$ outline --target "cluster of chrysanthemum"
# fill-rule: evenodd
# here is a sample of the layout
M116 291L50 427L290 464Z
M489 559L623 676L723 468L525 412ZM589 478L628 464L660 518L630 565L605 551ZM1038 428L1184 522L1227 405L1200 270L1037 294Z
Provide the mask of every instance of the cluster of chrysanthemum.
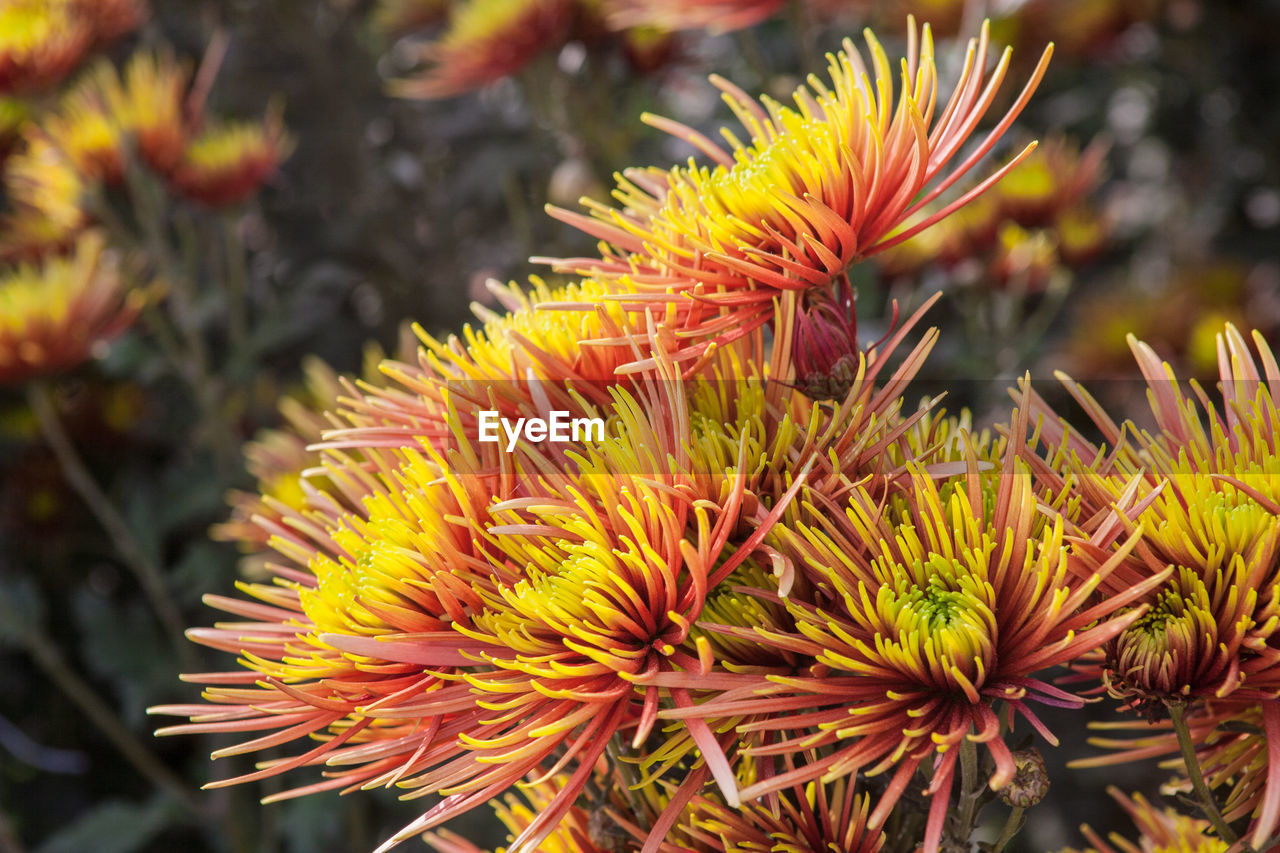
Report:
M748 138L725 132L729 150L670 120L651 121L697 147L713 164L631 171L619 179L619 207L555 213L601 239L599 256L556 261L584 278L561 286L494 288L505 312L480 311L480 325L443 341L422 332L417 359L383 362L380 382L345 385L300 473L250 520L275 552L269 581L242 584L243 597L207 597L235 619L189 632L195 641L239 656L240 669L196 676L205 701L152 709L191 720L166 732L238 733L246 738L214 755L244 754L302 741L306 745L219 786L317 766L321 773L272 800L323 790L397 787L408 797L443 795L381 850L492 800L514 835L509 850L814 850L938 849L967 831L952 808L988 785L1022 808L1044 792L1032 765L1005 744L1023 726L1054 742L1035 706L1080 707L1084 699L1050 682L1062 666L1087 658L1091 677L1149 711L1151 699L1203 702L1199 731L1236 706L1269 696L1274 597L1264 585L1275 497L1260 481L1274 474L1275 408L1233 329L1223 339L1229 403L1213 432L1193 432L1193 411L1156 383L1161 432L1132 444L1129 433L1107 434L1115 453L1096 452L1051 420L1028 388L999 438L940 411L936 399L908 405L908 385L938 338L934 329L908 344L924 307L871 345L858 339L848 267L904 241L978 197L1031 149L940 208L933 203L994 147L1039 83L1047 53L1011 108L975 147L960 153L995 98L1011 61L1006 52L988 73L987 29L971 43L950 98L940 99L930 32L912 26L899 71L868 32L871 73L851 43L788 105L753 99L718 79ZM1161 662L1160 630L1179 621L1186 610L1222 611L1221 632L1189 693L1176 686L1186 651L1171 628L1176 666ZM1256 773L1241 785L1230 812L1268 827L1270 798ZM587 428L544 442L509 425L561 418ZM427 836L444 853L471 849L454 835ZM1213 464L1212 474L1175 488L1163 481ZM1224 781L1244 765L1218 748ZM1246 757L1269 779L1266 748ZM1259 708L1259 740L1273 712Z
M5 164L5 233L0 255L34 257L64 245L95 218L89 196L123 184L127 167L145 167L161 177L175 194L206 205L235 204L250 196L275 169L290 147L277 114L272 112L261 122L223 123L204 113L200 92L192 92L191 72L168 52L139 50L120 69L102 59L64 87L48 109L29 110L17 129L17 142Z
M251 195L274 170L290 148L278 115L272 111L262 122L223 123L204 113L203 98L209 81L194 85L191 72L166 51L137 50L120 69L101 58L73 78L68 78L94 49L131 31L146 17L145 5L133 0L16 0L0 8L0 164L0 328L0 382L8 383L74 366L89 356L95 343L109 339L128 325L138 311L140 296L126 287L116 259L107 251L99 228L120 194L126 205L136 201L125 187L128 169L148 170L161 178L171 193L204 205L236 204Z
M0 7L0 176L4 179L0 201L0 385L71 368L88 358L96 344L109 339L127 327L140 308L139 294L128 292L115 255L106 250L101 234L90 231L82 203L86 180L64 151L34 124L41 115L37 105L94 51L137 27L145 15L145 7L131 0L15 0ZM59 126L65 143L74 146L83 168L97 173L106 166L97 159L94 139L103 129L83 122L72 131L64 120Z
M1100 182L1105 147L1096 142L1083 151L1063 138L1049 141L986 194L950 218L880 256L878 264L888 276L914 276L929 268L941 270L952 284L1030 293L1043 291L1065 272L1091 263L1105 249L1109 229L1105 218L1088 197Z

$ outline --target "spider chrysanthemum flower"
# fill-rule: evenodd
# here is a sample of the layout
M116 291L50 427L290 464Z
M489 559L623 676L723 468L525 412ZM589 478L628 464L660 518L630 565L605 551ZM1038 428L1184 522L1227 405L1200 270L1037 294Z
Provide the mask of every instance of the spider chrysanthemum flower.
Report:
M620 210L588 201L590 216L552 208L551 214L601 239L601 257L552 260L559 268L605 276L628 276L640 287L662 294L682 313L685 338L722 338L731 327L736 333L770 321L778 293L831 287L853 263L905 241L980 195L1034 148L1030 145L1008 164L948 205L920 219L927 206L981 161L1015 120L1043 76L1051 51L1047 48L1033 75L1004 116L972 151L957 162L962 147L992 104L1005 77L1011 55L1007 49L988 78L988 28L969 45L959 80L948 103L939 105L932 39L928 26L918 34L913 20L896 99L893 92L893 70L884 50L869 29L866 33L874 79L851 41L830 60L830 83L814 78L795 92L793 108L765 98L759 104L726 80L712 78L749 135L745 143L727 129L728 150L697 131L665 118L647 117L648 122L690 142L713 161L714 165L628 171L615 193ZM690 339L681 358L697 356L709 343Z
M734 810L711 797L698 797L691 804L680 829L681 845L663 849L691 850L697 853L760 853L764 851L786 851L790 853L829 853L834 850L850 853L878 853L886 841L883 833L869 827L870 799L865 793L855 794L854 782L846 776L831 783L812 782L781 792L773 804L751 803Z
M0 274L0 384L12 384L72 368L89 359L99 343L111 340L128 326L141 307L142 294L126 289L113 257L104 253L102 239L94 233L83 237L70 258L54 258L38 265L20 265Z
M1137 520L1146 528L1134 556L1111 579L1119 587L1144 579L1170 565L1177 568L1165 587L1152 593L1150 612L1107 647L1105 659L1093 669L1114 694L1144 708L1151 702L1228 698L1239 691L1246 702L1280 694L1280 644L1273 637L1280 624L1280 422L1273 395L1280 391L1280 369L1261 335L1254 338L1262 361L1261 373L1246 342L1233 326L1218 337L1223 395L1221 414L1196 383L1186 397L1169 367L1148 346L1129 339L1147 382L1157 432L1116 426L1079 385L1065 380L1115 450L1107 453L1065 430L1060 423L1046 425L1045 441L1056 451L1052 466L1076 479L1087 510L1096 520L1137 475L1144 486L1138 496L1145 508Z
M302 478L309 508L301 513L272 500L283 521L268 524L277 550L295 565L274 567L284 584L245 587L261 604L214 597L212 604L255 621L192 631L199 642L241 654L248 671L208 676L207 704L152 709L193 719L171 732L275 731L218 753L234 754L313 735L321 745L234 781L249 781L307 764L329 764L331 779L290 792L396 784L415 796L438 792L447 796L382 848L424 831L493 797L531 773L568 772L566 785L517 839L512 849L531 850L567 814L614 734L625 733L635 747L646 742L663 704L693 708L693 692L712 688L710 646L693 634L709 589L724 579L760 541L783 507L743 503L741 483L720 504L694 498L694 466L682 442L689 425L681 385L667 362L667 382L646 378L632 394L618 387L598 411L609 420L606 434L554 459L524 444L508 455L493 445L464 442L440 451L362 447L363 462L332 452L321 473L359 510L349 510ZM711 777L732 803L738 788L719 733L697 717L677 724L689 737L672 761L694 752L702 763L689 766L672 814ZM743 526L754 533L730 545Z
M270 524L256 523L255 517L279 525L285 518L272 507L282 504L295 512L304 512L308 505L308 489L325 491L341 503L346 498L318 473L307 476L314 469L322 468L325 458L322 452L309 449L310 445L320 442L325 432L342 424L330 411L338 408L339 398L345 393L356 393L350 380L337 374L327 363L315 356L303 361L303 387L301 393L284 397L277 406L285 424L278 428L264 430L243 448L247 471L257 479L257 492L232 491L226 497L233 510L229 520L214 527L210 533L214 539L237 542L244 552L261 552L268 546ZM371 344L365 350L364 381L383 385L378 367L384 357L381 348Z
M1082 853L1226 853L1229 846L1224 840L1215 837L1211 834L1208 822L1182 814L1172 808L1158 809L1139 793L1130 798L1112 786L1107 791L1128 813L1139 833L1136 843L1114 832L1105 840L1086 824L1080 829L1092 846L1085 849ZM1081 853L1071 848L1066 848L1061 853Z
M170 176L171 183L182 195L209 206L226 206L236 204L251 196L276 170L279 165L290 153L292 145L276 112L271 112L262 122L230 124L208 128L187 143Z
M122 178L124 165L123 134L110 113L106 99L91 76L64 95L55 111L41 119L40 124L50 143L58 149L74 167L86 182L116 183Z
M75 12L71 4L57 0L11 0L0 6L0 94L32 92L47 88L61 80L79 64L93 44L95 34L90 21Z
M23 146L5 163L4 187L12 206L0 219L0 260L28 260L37 259L68 247L90 221L83 205L88 188L83 176L63 152L40 132L25 134Z
M1121 516L1121 526L1143 525L1143 533L1132 555L1111 577L1116 589L1144 581L1169 565L1176 570L1167 582L1148 594L1149 613L1105 646L1103 653L1077 665L1083 679L1099 679L1128 706L1158 717L1166 704L1188 705L1187 720L1201 726L1257 713L1263 734L1251 743L1266 748L1254 758L1245 788L1231 771L1211 773L1213 784L1232 784L1233 813L1252 815L1251 841L1258 845L1280 826L1280 651L1280 411L1280 367L1262 335L1253 334L1256 359L1245 338L1229 324L1216 338L1222 396L1220 409L1196 382L1186 394L1173 372L1150 347L1130 337L1130 344L1147 384L1155 431L1117 425L1079 385L1063 377L1113 450L1099 449L1048 416L1042 435L1053 456L1040 472L1049 481L1075 480L1087 527L1096 528L1127 483L1141 486L1133 496L1142 510L1134 523ZM1177 751L1173 735L1106 743L1121 752L1081 763L1098 765ZM1214 750L1205 757L1205 766L1234 767ZM1222 750L1236 743L1230 737L1213 737Z
M569 0L466 0L450 9L448 25L440 38L424 47L424 57L431 67L419 76L394 82L392 91L399 96L417 98L444 98L479 88L516 72L545 50L559 46L567 34L572 20L573 8Z
M893 774L868 823L879 829L922 764L932 768L926 788L931 800L923 849L938 850L962 740L985 744L996 765L989 786L999 791L1012 781L1016 768L1010 749L1002 742L996 708L1001 704L1052 740L1028 702L1077 707L1083 702L1036 677L1038 673L1070 661L1122 631L1139 613L1112 619L1114 612L1136 599L1159 580L1095 604L1092 595L1134 542L1109 557L1071 535L1063 516L1043 510L1026 469L1014 462L1012 442L1001 469L984 475L970 450L967 475L940 484L917 465L910 465L911 488L886 502L860 489L853 492L843 517L831 518L823 505L807 504L799 520L774 528L773 545L812 577L818 596L785 600L796 631L718 629L814 658L829 671L820 677L773 677L754 697L710 700L698 708L705 714L757 713L768 717L739 726L741 732L775 733L771 740L747 750L758 762L783 757L797 765L771 774L741 792L745 799L810 779L860 772ZM803 763L794 757L803 751L811 757Z
M133 138L138 154L146 164L161 174L168 174L181 159L187 136L186 120L183 111L190 70L178 63L171 53L166 51L150 52L140 50L131 55L121 75L108 63L101 63L94 70L94 75L117 125Z
M606 820L601 812L591 813L575 805L565 815L555 829L538 847L539 853L620 853L611 845L612 837L605 835ZM508 844L515 840L551 803L567 781L565 776L557 776L521 786L520 795L510 794L490 802L493 815L508 831ZM438 853L488 853L458 834L446 829L424 834L424 841ZM494 853L503 853L501 848Z

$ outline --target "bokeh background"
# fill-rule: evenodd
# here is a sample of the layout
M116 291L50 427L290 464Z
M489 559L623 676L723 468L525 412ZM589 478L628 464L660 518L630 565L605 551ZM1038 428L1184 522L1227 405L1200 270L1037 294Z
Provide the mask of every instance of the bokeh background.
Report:
M711 72L782 99L841 42L871 24L894 55L909 12L935 24L944 86L954 79L966 38L990 15L994 42L1015 46L1009 90L1016 90L1048 40L1058 51L1039 91L990 165L1033 136L1046 144L989 197L903 249L854 269L862 336L880 337L893 298L908 308L943 290L929 321L944 331L917 393L945 391L983 423L1007 414L1006 387L1028 369L1044 395L1054 397L1052 370L1067 370L1120 410L1142 417L1125 333L1147 340L1185 375L1213 374L1213 333L1227 320L1276 338L1280 313L1280 4L1266 0L1008 0L1004 2L804 0L776 3L544 2L547 27L505 29L500 3L462 41L456 34L468 0L374 2L350 0L152 0L145 23L101 52L119 66L134 52L166 45L195 66L213 43L227 46L207 101L219 115L253 120L280 109L291 150L256 193L230 206L166 199L172 238L194 234L189 301L175 309L172 294L153 296L208 352L203 378L193 383L164 355L151 325L142 321L90 362L46 382L67 435L150 559L187 626L213 622L200 598L258 570L233 543L211 540L208 529L228 518L226 491L256 485L240 460L239 445L280 422L278 399L301 391L303 359L317 355L341 373L360 373L371 340L388 352L402 351L409 319L440 336L462 328L474 303L492 306L485 282L549 274L527 258L590 252L592 241L544 214L547 202L573 208L581 195L605 199L616 169L684 161L693 150L639 121L646 110L710 131L730 118L706 78ZM230 656L173 645L112 540L69 483L21 388L0 388L0 852L169 851L328 853L369 851L428 805L381 791L340 798L333 792L265 807L257 799L283 787L282 781L200 793L203 782L249 771L248 758L207 759L223 743L199 736L155 740L148 705L196 699L177 673L228 668ZM1071 772L1064 761L1090 752L1080 714L1051 720L1064 745L1047 753L1054 788L1016 844L1024 851L1082 844L1075 826L1125 827L1102 788L1112 783L1154 795L1164 773L1153 766ZM154 252L125 240L116 245L141 283L156 276ZM478 813L457 829L483 843L501 843L502 831ZM26 96L23 119L37 124L55 94ZM101 210L129 211L132 195L111 190ZM225 281L243 275L242 309L233 308ZM5 130L6 148L23 145L24 124ZM245 315L240 335L228 331L236 309ZM1105 701L1087 715L1106 719Z

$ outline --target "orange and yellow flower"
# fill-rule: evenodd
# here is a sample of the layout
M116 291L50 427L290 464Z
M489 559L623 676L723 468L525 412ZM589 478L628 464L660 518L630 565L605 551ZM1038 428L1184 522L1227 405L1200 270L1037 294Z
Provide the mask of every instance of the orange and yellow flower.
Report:
M59 82L80 63L93 45L95 35L91 21L78 14L71 4L57 0L11 0L0 6L0 94L21 94L45 89Z
M180 194L208 206L226 206L240 203L253 194L276 170L281 162L288 157L293 145L284 130L278 113L272 111L262 122L229 124L210 128L187 142L170 176L171 183Z
M1280 410L1280 367L1262 335L1253 334L1256 359L1244 337L1230 324L1216 338L1222 393L1220 409L1195 382L1187 395L1171 370L1148 345L1129 339L1146 383L1156 431L1117 425L1078 384L1064 379L1113 450L1105 453L1049 416L1043 435L1055 470L1045 476L1075 479L1086 525L1096 529L1122 493L1141 511L1114 522L1141 535L1132 556L1111 577L1116 590L1174 571L1143 599L1150 610L1077 667L1085 679L1097 679L1129 709L1138 709L1158 720L1167 705L1185 706L1188 722L1203 734L1232 719L1256 715L1260 736L1249 742L1250 762L1236 762L1244 745L1228 734L1201 737L1213 785L1231 785L1232 813L1252 816L1251 843L1259 844L1280 826L1280 647ZM1084 762L1095 765L1175 752L1178 744L1164 726L1144 738L1106 743L1121 752Z
M0 218L0 260L33 260L67 248L88 223L89 217L85 209L85 196L89 189L79 171L64 153L38 130L30 129L24 136L24 145L6 161L4 184L12 208Z
M108 63L100 63L93 72L115 122L121 130L132 138L142 161L161 174L167 174L180 162L187 140L187 118L184 114L184 104L190 71L176 61L170 52L137 51L130 57L121 75Z
M777 797L776 804L751 803L732 810L711 797L698 797L692 803L680 832L690 849L699 853L757 853L761 851L787 851L791 853L827 853L837 850L847 853L877 853L885 845L885 834L869 826L870 799L866 793L856 794L851 778L843 777L831 783L813 782L786 790Z
M558 47L568 35L573 13L571 0L465 0L450 7L448 22L440 38L425 46L423 57L431 66L419 76L396 81L392 88L394 95L415 98L440 98L454 96L492 83L521 69L538 53Z
M1008 164L957 199L922 218L930 203L966 174L985 156L1016 118L1043 76L1051 51L1047 48L1036 70L1011 107L978 146L956 163L961 148L991 105L1006 73L1011 54L1006 50L989 78L986 74L989 44L987 28L969 45L961 75L949 102L940 106L932 38L927 24L919 34L912 20L897 99L893 94L893 72L886 53L869 29L866 33L874 79L851 41L829 61L830 84L815 79L795 92L793 108L765 99L759 104L726 80L712 78L749 135L745 143L726 130L730 151L698 132L665 118L645 117L649 123L687 141L712 160L714 165L628 171L615 192L621 209L585 200L590 216L552 208L551 214L601 239L601 257L553 260L559 269L625 279L669 305L678 316L669 322L684 343L677 360L696 359L713 343L770 321L774 299L784 292L829 288L839 281L851 264L897 245L959 209L999 180L1035 147L1028 146Z
M40 118L40 127L50 141L66 158L86 183L116 183L123 177L124 163L124 135L111 113L106 99L94 78L90 76L66 93L60 100L57 109Z
M104 252L101 236L91 233L81 238L72 257L50 259L39 265L20 265L0 274L0 384L13 384L37 377L70 369L92 357L96 347L118 335L131 323L141 306L141 293L127 290L113 257Z
M1017 442L1011 442L1003 464L983 474L971 448L966 454L966 475L940 483L917 464L909 464L910 488L886 499L856 487L837 520L802 489L793 519L773 529L771 545L806 577L815 594L784 599L794 630L716 628L818 661L820 672L792 676L772 675L749 696L709 700L698 706L699 714L758 715L737 729L767 737L745 750L758 762L787 760L740 793L744 800L810 780L857 773L892 775L866 825L879 830L922 765L931 767L926 788L932 800L923 841L926 852L938 850L963 741L985 744L996 765L989 786L998 791L1011 783L1017 770L995 711L999 703L1055 743L1028 703L1079 707L1084 701L1035 677L1114 637L1141 615L1139 610L1117 618L1113 614L1163 580L1166 574L1095 604L1093 594L1137 541L1134 536L1114 555L1100 557L1058 513L1046 513L1027 470L1014 460Z
M1213 836L1207 821L1185 815L1172 808L1158 809L1139 793L1129 797L1112 786L1107 791L1128 813L1139 833L1136 843L1114 832L1105 840L1086 824L1080 829L1092 846L1081 851L1066 847L1061 853L1226 853L1229 847L1226 841Z
M721 507L692 499L691 464L678 440L688 420L681 397L638 399L619 389L606 413L612 424L603 439L581 444L554 462L524 446L493 475L479 457L485 446L461 445L446 452L364 448L365 461L355 463L331 452L323 473L343 495L361 491L360 511L351 511L311 489L305 513L273 501L284 522L260 522L275 534L274 547L296 565L275 569L289 586L252 585L245 589L267 605L217 598L210 603L256 621L191 632L196 640L243 655L248 672L214 676L205 697L215 705L155 708L197 720L170 731L278 731L222 752L228 755L314 733L324 744L237 782L321 760L340 768L329 781L298 790L396 783L417 795L438 791L448 796L386 845L426 830L502 792L531 771L574 767L568 782L516 841L512 849L532 849L567 814L612 735L625 730L640 745L654 727L662 700L688 708L710 669L706 643L690 636L709 589L732 570L734 561L720 563L743 508L739 486ZM732 803L737 785L714 732L699 719L684 723L704 762L685 782L690 794L712 775ZM681 386L675 380L643 389L645 395L675 394ZM225 687L265 679L264 688Z

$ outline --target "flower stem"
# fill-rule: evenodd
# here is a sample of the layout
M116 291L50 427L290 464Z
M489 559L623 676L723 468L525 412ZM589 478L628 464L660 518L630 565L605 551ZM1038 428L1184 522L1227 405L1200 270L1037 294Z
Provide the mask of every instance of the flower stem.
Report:
M1177 737L1182 759L1194 792L1199 802L1201 810L1212 825L1219 838L1229 845L1233 845L1238 841L1238 837L1224 819L1210 790L1204 779L1197 757L1190 730L1185 718L1185 705L1171 701L1167 706L1171 721Z
M162 573L157 565L150 559L125 520L115 508L92 476L61 423L48 388L42 382L32 382L28 389L28 400L44 438L53 452L67 481L84 502L109 536L115 548L135 576L184 668L191 672L198 668L198 662L185 639L181 612L166 588Z
M238 450L232 438L232 430L223 408L225 394L220 377L213 376L209 351L196 318L197 289L194 270L184 267L176 255L168 236L172 216L163 189L147 176L136 158L132 158L125 168L125 177L136 220L142 233L140 243L149 260L161 277L168 292L166 303L173 327L186 347L175 367L190 386L202 418L219 481L225 483L238 464Z
M1013 806L1011 810L1006 824L999 837L991 849L991 853L1001 853L1009 843L1017 834L1021 828L1024 816L1025 807Z
M966 833L966 840L974 825L976 802L981 790L981 783L978 777L977 745L966 737L960 744L959 760L961 765L961 809L959 825L960 831Z
M645 824L648 816L637 797L633 787L637 782L632 765L625 761L622 756L625 746L620 735L615 732L605 749L610 761L610 766L621 785L628 804L631 808L633 816L642 829L649 829Z
M240 235L239 224L234 216L226 215L220 220L219 225L223 239L226 263L228 331L231 348L236 355L241 354L248 335L248 275L246 267L244 243Z

